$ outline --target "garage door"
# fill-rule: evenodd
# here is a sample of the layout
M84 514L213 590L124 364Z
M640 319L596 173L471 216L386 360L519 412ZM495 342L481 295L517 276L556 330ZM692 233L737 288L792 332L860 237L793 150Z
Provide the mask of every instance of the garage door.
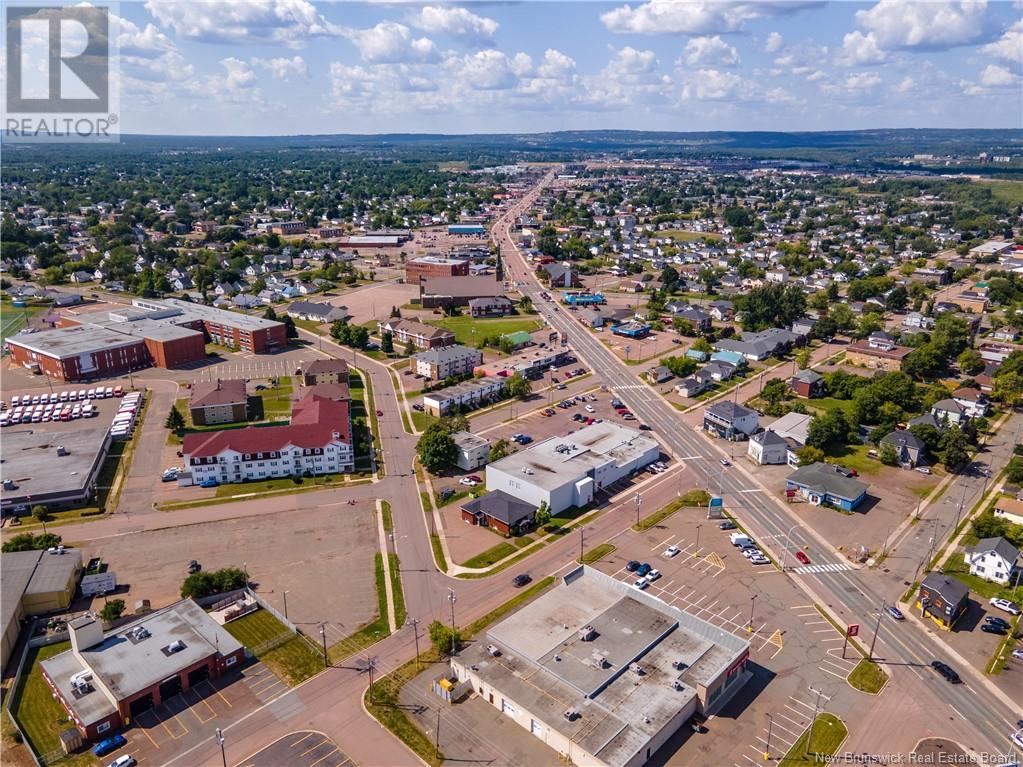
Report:
M502 708L501 706L502 713L512 716L514 716L516 712L513 706L506 701L507 700L502 699Z
M208 666L203 666L193 670L188 673L188 679L190 687L197 685L204 680L209 678L210 671Z
M544 739L544 729L541 723L535 720L531 720L531 732L539 738Z

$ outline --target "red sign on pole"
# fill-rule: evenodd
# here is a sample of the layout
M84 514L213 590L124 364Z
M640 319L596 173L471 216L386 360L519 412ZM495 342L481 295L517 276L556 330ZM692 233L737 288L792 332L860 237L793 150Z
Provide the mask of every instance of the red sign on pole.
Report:
M859 628L860 628L859 624L850 624L847 629L847 637L853 637L858 636Z

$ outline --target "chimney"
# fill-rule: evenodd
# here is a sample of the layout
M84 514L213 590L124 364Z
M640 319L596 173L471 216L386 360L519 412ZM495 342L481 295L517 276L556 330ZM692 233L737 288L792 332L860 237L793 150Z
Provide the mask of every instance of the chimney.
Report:
M91 614L87 613L68 623L71 644L73 653L77 656L83 651L103 641L103 632L101 622Z

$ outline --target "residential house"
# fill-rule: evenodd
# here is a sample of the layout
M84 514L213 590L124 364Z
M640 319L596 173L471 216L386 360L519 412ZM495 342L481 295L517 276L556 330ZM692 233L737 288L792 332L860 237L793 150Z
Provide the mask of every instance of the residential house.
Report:
M959 425L965 423L968 419L965 408L953 399L944 399L935 403L932 407L930 412L942 426Z
M578 274L571 266L557 263L550 263L544 265L541 269L546 275L552 288L566 288L581 287L582 284Z
M702 333L708 331L712 328L712 319L710 314L696 307L687 307L673 315L680 320L689 322L694 329Z
M652 384L659 384L664 383L670 380L674 377L671 371L665 365L660 365L648 370L645 375L647 381Z
M423 404L425 412L438 417L466 410L471 410L499 400L505 395L507 388L507 378L498 376L487 376L482 378L473 378L423 395Z
M473 298L468 301L471 317L499 317L514 314L515 310L513 302L505 296L492 296L494 297Z
M996 500L994 511L994 516L1003 519L1012 524L1023 526L1023 501L1019 498L1003 495Z
M837 471L836 467L822 462L819 462L796 469L786 480L786 490L793 493L792 497L797 494L813 505L832 505L847 511L854 511L865 499L868 486L859 480L845 476Z
M758 416L756 412L730 400L724 400L708 406L704 411L703 428L709 432L715 433L719 437L736 441L744 440L757 429L758 422Z
M331 323L337 320L344 320L350 317L346 306L334 306L328 303L319 303L303 301L294 301L287 306L286 312L291 318L322 323Z
M92 273L80 270L77 270L72 272L69 278L72 283L83 283L92 282L94 278Z
M911 348L897 345L890 335L881 331L875 331L866 339L856 341L848 345L846 349L846 362L857 365L863 365L871 369L896 371L901 369L902 361L912 352Z
M970 418L986 417L989 409L989 402L986 396L980 391L974 388L964 387L953 392L952 399L963 408L965 415Z
M714 348L718 350L737 352L750 361L760 361L772 356L786 353L800 339L790 331L779 328L770 328L759 332L746 332L742 334L741 339L730 338L722 339L714 343Z
M488 527L506 536L517 535L532 528L536 506L508 494L500 490L495 490L468 502L461 507L462 520L468 524Z
M675 387L675 391L682 397L691 398L697 396L709 388L710 383L695 375L681 379Z
M891 445L894 449L900 464L909 468L919 465L926 454L926 446L916 435L909 431L898 429L886 435L880 441L880 445Z
M790 378L788 382L789 388L800 397L810 398L822 396L824 392L824 379L818 372L809 369L800 371Z
M385 321L378 322L379 333L390 332L396 345L404 345L410 342L418 349L429 349L451 345L455 344L455 337L453 332L422 323L414 320L404 319L389 319Z
M969 590L962 582L939 571L930 572L921 584L916 605L921 612L929 617L945 630L951 630L955 624L967 611L969 602Z
M347 362L341 359L333 358L315 359L307 365L302 375L304 386L310 386L328 384L335 384L347 386L349 382L349 371Z
M789 444L787 440L772 430L768 429L750 436L747 453L750 458L760 465L775 465L788 463Z
M733 302L724 300L710 302L707 307L708 311L713 319L720 321L730 321L734 316L734 306Z
M728 381L736 372L737 366L723 360L711 360L699 371L716 382Z
M238 379L223 380L218 378L215 382L195 382L190 389L189 412L193 424L201 426L245 421L247 417L247 404L248 400L245 381Z
M965 548L964 561L969 567L970 574L1002 585L1017 583L1020 572L1019 559L1020 551L1003 537L992 537L979 540L975 545Z

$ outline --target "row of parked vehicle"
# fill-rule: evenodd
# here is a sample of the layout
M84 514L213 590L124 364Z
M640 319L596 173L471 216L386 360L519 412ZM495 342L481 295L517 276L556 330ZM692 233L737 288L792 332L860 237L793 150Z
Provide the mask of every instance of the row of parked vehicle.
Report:
M98 411L93 404L93 400L123 396L123 388L119 387L103 387L36 394L12 395L10 406L4 401L0 401L0 428L12 425L61 421L66 422L98 415Z
M141 392L132 392L124 396L111 424L110 433L113 439L129 439L133 432L137 415L143 403L143 396Z

